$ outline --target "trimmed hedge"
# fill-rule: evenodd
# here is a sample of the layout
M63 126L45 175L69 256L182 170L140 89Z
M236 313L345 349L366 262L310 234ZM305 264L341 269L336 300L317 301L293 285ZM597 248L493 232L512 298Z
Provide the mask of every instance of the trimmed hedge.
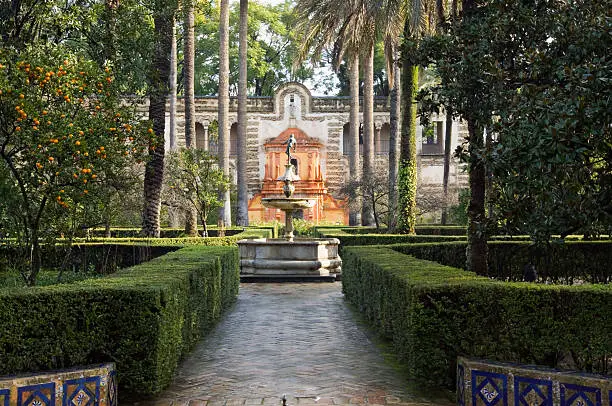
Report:
M609 372L607 361L612 353L612 285L570 286L499 282L469 272L402 254L388 247L347 247L343 254L343 290L348 300L355 304L384 336L392 340L394 349L401 363L405 365L410 376L420 381L453 389L455 381L457 355L504 361L560 367L559 360L568 354L572 354L579 370L604 374Z
M487 276L505 281L522 281L524 266L528 263L534 264L540 278L544 281L559 282L571 284L578 280L594 283L610 283L612 279L612 241L572 241L544 246L537 246L529 242L513 241L489 241L489 267ZM435 261L445 265L461 268L465 268L467 242L449 242L451 243L409 244L400 244L392 247L397 251L424 259Z
M69 258L67 258L69 249L66 245L42 245L44 264L45 268L59 268L64 264L86 273L92 268L99 274L106 274L113 273L118 269L133 266L189 245L224 246L234 246L238 240L248 238L271 238L273 234L273 228L249 228L244 231L227 237L219 237L147 238L139 237L78 239L73 242ZM28 253L23 251L22 247L15 245L13 240L11 245L4 245L0 243L0 274L6 266L17 266L28 257Z
M414 235L402 234L357 233L353 234L343 229L326 229L324 230L318 229L318 234L323 238L339 238L342 247L358 245L383 245L405 243L439 242L458 241L462 241L467 240L465 236ZM373 230L369 229L367 231L371 232Z
M142 237L141 230L140 228L132 227L112 227L110 230L111 234L111 238L137 238ZM185 232L184 228L160 228L160 239L170 238L172 239L181 238L190 238L185 236ZM97 228L89 230L89 239L105 238L105 229L101 228ZM228 237L234 236L245 231L244 227L233 227L231 228L225 229L225 236ZM209 226L208 231L209 237L218 237L219 229L215 226ZM256 229L269 230L272 234L276 228L275 226L259 226L257 227L250 227L246 230L251 230Z
M194 246L176 251L104 278L88 280L71 284L0 291L0 375L49 370L111 361L116 363L121 387L130 392L155 395L170 383L179 360L219 318L221 311L234 301L239 287L238 252L237 247L216 247Z

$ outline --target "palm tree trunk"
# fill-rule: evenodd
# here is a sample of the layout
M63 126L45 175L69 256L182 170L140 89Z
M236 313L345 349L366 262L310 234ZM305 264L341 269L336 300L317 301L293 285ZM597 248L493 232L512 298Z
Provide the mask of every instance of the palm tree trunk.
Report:
M193 0L183 0L184 14L184 47L183 51L184 57L183 65L184 93L185 121L185 142L187 148L195 148L195 108L194 85L194 59L195 55L194 20L194 9Z
M153 124L153 131L155 135L149 150L150 158L145 167L143 224L142 233L149 237L159 237L160 231L160 220L161 194L164 170L165 145L164 145L166 102L169 90L170 52L171 48L173 21L177 3L166 1L160 1L155 9L154 21L155 43L152 68L149 74L149 118Z
M184 62L183 66L184 90L185 124L185 142L187 148L195 148L196 144L195 139L196 132L195 125L194 73L195 68L194 63L195 56L194 19L194 7L193 0L184 0L183 4L184 10ZM197 236L197 212L194 207L190 207L186 210L185 225L185 234L189 236Z
M403 57L402 66L403 70L402 75L402 98L403 104L401 109L402 115L402 121L400 161L398 180L398 228L401 232L415 234L416 211L417 169L416 142L416 96L418 89L418 66L411 65L410 61Z
M363 113L364 154L363 171L363 177L371 180L374 172L374 125L373 119L374 101L374 74L373 70L374 58L374 48L372 43L364 62L364 90ZM374 220L372 210L370 204L363 204L362 211L362 224L368 226L374 226Z
M446 112L445 135L444 157L443 164L443 192L444 198L443 202L444 206L443 208L441 221L442 225L446 225L448 221L448 189L450 170L451 149L452 141L452 126L453 122L452 117L452 112L450 108L447 108Z
M240 0L240 20L239 43L239 75L238 98L238 145L237 174L238 204L236 220L237 225L242 226L248 226L249 222L248 215L248 191L246 167L247 153L246 149L247 129L247 52L248 44L247 40L248 28L248 0Z
M220 42L219 59L220 63L219 72L218 104L219 146L219 164L225 176L230 176L229 160L230 140L229 109L229 0L220 0L220 13L219 34ZM231 216L230 193L229 189L220 193L220 199L224 202L220 209L220 218L223 227L231 227Z
M484 144L483 129L478 127L473 120L468 119L469 144L469 182L471 195L468 210L468 241L467 264L468 269L480 275L486 275L488 270L487 267L488 252L487 239L487 228L485 212L485 166L483 161L479 155L479 151L482 151Z
M355 181L359 178L360 166L359 133L360 122L359 121L359 56L356 52L352 57L350 65L350 92L351 100L350 104L349 131L350 144L351 148L349 158L349 167L351 179ZM361 202L358 196L357 201L350 205L349 220L349 225L361 225Z
M170 93L170 103L169 137L170 150L173 151L177 149L176 132L176 117L177 109L176 104L177 100L177 59L176 28L173 22L171 51L170 64L170 75L169 79Z
M169 116L169 143L170 151L174 151L177 149L176 130L177 98L177 49L176 26L174 21L173 24L172 34L170 75L169 80L170 93L169 98L170 98L169 109L170 107ZM177 208L173 207L168 207L169 227L179 227L178 212Z
M399 161L398 146L400 138L401 92L400 86L401 74L399 64L399 56L396 49L393 53L393 60L392 67L394 71L394 78L393 85L390 92L390 128L389 151L389 219L388 224L391 231L395 230L397 222L397 214L398 196L397 186Z

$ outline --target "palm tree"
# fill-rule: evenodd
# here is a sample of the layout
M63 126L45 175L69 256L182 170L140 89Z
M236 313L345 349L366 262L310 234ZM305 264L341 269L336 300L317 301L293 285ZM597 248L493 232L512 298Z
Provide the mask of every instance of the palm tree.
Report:
M176 128L177 100L177 49L176 26L175 22L173 21L171 53L170 77L169 79L170 93L169 97L170 101L169 106L169 146L171 151L175 151L177 149ZM169 220L169 227L178 227L179 225L177 214L177 210L173 207L168 208Z
M248 226L249 222L248 217L248 191L246 167L247 151L246 153L247 113L247 52L248 44L247 40L248 28L248 0L240 0L240 19L239 42L239 75L238 98L238 143L237 174L238 204L236 220L237 225L242 226Z
M313 56L318 56L326 45L333 44L333 64L337 68L346 54L351 74L350 86L351 98L349 137L352 146L349 157L350 176L354 180L359 178L360 162L359 139L359 59L362 55L362 50L367 50L366 69L373 53L368 52L373 48L374 38L373 22L367 18L365 6L362 0L343 1L339 2L334 0L299 0L296 6L299 14L298 19L303 22L298 26L298 30L304 33L300 55L302 61L309 51L313 50ZM364 107L364 130L364 175L373 168L373 130L372 114L367 117L366 109L371 109L373 115L373 74L372 80L365 85L371 89L363 89L366 95L371 95L369 107ZM352 225L360 225L362 220L359 201L351 206L349 218ZM374 221L370 214L368 223ZM367 124L366 119L371 120Z
M145 167L144 192L143 224L142 231L145 236L154 237L159 237L160 227L161 194L164 170L164 163L165 147L164 143L165 125L166 102L169 91L169 81L170 59L173 23L177 5L175 1L159 0L154 3L154 39L155 43L151 69L148 76L149 88L149 118L152 122L152 129L155 136L150 147L150 157Z
M175 23L173 21L171 52L171 59L169 84L170 88L170 102L169 106L170 110L169 112L170 116L169 125L169 142L170 150L173 151L177 149L176 134L176 115L177 111L176 107L177 91L177 54L176 31Z
M359 179L360 165L359 134L360 123L359 118L359 55L355 53L351 55L350 72L350 97L349 136L351 148L349 158L349 165L351 180L353 184ZM350 205L349 222L350 225L361 225L361 205L358 200L354 205ZM359 194L355 194L359 200Z
M196 132L195 125L195 111L194 78L195 70L194 61L195 57L194 18L194 4L193 0L183 0L184 24L184 46L183 50L184 58L183 68L184 90L185 124L185 142L187 148L195 148L196 144L195 139ZM186 235L193 236L197 235L197 212L192 206L186 210L185 225L185 231Z
M398 194L397 190L397 186L399 159L398 148L399 150L399 142L401 135L400 131L401 97L401 91L399 56L396 43L386 41L386 48L391 56L386 57L389 65L388 71L394 75L389 75L390 87L390 128L389 151L389 179L388 183L389 193L389 215L388 226L390 231L394 231L396 227L397 217L397 208L398 204L397 199Z
M230 177L229 158L230 148L229 103L229 0L220 0L219 45L219 77L218 100L219 147L219 164L223 172L224 176ZM231 226L231 217L230 190L220 192L220 198L223 202L220 212L220 218L223 227L227 227Z
M364 152L363 161L363 179L373 179L375 161L374 148L374 122L373 118L374 104L374 42L372 41L368 46L368 50L364 58L364 81L363 114L363 137L364 141L363 148ZM367 204L362 206L362 224L366 226L374 226L375 224L372 207Z

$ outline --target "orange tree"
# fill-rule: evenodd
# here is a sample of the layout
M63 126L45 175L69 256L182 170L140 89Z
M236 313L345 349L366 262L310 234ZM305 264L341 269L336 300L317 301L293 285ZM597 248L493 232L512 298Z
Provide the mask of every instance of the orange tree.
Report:
M6 221L14 226L20 243L27 249L27 264L21 272L27 285L34 285L41 266L40 244L43 239L55 240L78 208L92 207L91 199L95 199L111 179L116 182L117 174L143 156L146 148L155 148L150 142L154 132L138 121L130 107L121 102L116 91L112 73L109 68L103 69L64 49L38 45L17 53L0 47L0 173L5 175L0 181L0 187L4 192L0 198L0 202L4 207Z

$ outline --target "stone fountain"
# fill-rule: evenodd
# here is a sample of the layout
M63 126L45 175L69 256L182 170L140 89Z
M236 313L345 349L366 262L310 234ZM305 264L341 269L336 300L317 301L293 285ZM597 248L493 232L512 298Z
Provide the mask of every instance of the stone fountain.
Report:
M333 281L340 275L342 262L338 254L339 240L334 238L319 239L309 238L295 238L292 220L294 211L312 208L316 201L300 197L292 197L296 186L292 183L301 180L291 162L291 147L295 152L296 144L295 138L292 134L287 141L287 161L285 173L276 180L284 182L283 189L284 197L263 198L261 203L266 207L281 209L285 214L285 230L283 238L269 239L265 238L255 239L247 239L238 241L240 256L240 274L242 282L317 281Z

